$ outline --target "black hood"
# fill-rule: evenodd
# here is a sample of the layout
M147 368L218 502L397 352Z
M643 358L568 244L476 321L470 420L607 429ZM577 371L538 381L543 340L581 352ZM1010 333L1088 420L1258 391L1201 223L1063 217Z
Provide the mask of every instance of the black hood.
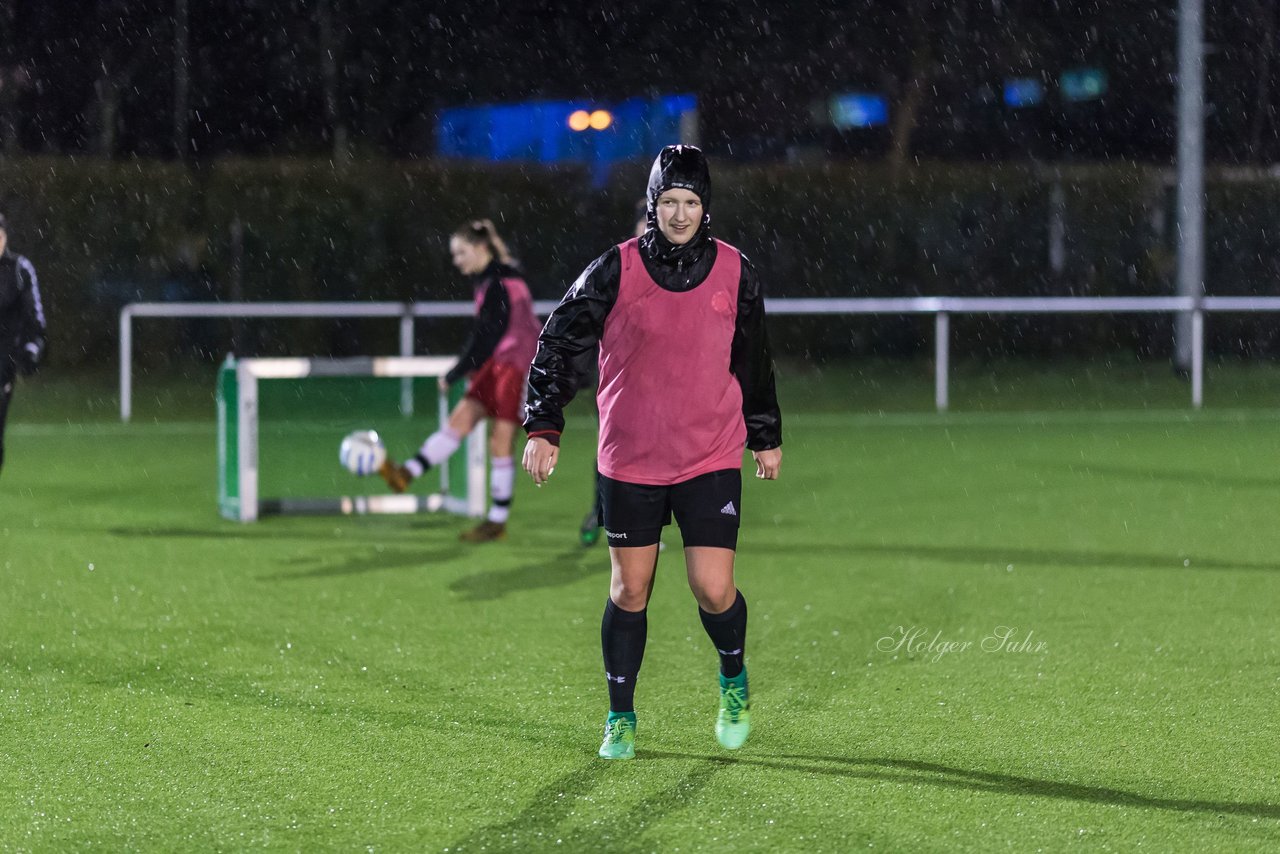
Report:
M655 280L670 290L686 290L700 283L709 272L716 255L715 244L711 236L710 223L711 180L706 159L700 148L687 145L670 145L663 148L651 168L646 196L648 229L639 240L646 266ZM657 227L656 202L661 193L674 188L690 190L699 196L703 210L703 218L696 233L690 241L681 245L672 244Z
M656 227L656 201L663 192L672 189L683 189L691 191L698 195L703 207L703 226L709 224L711 201L711 183L708 164L704 155L699 148L687 145L670 145L663 148L651 167L646 197L648 218L650 227Z

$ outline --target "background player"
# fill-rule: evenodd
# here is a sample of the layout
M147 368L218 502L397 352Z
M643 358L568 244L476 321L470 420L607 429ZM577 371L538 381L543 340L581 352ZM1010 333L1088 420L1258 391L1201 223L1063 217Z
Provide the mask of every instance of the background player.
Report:
M35 372L45 351L46 325L36 271L28 258L8 251L8 224L0 213L0 470L4 461L4 434L8 410L13 395L16 374L30 375Z
M411 481L451 456L460 446L463 438L486 416L492 420L489 440L491 504L485 521L460 536L464 541L481 542L504 538L514 487L513 439L522 416L525 383L540 327L533 309L532 296L507 247L489 219L471 221L455 231L449 240L452 263L472 283L476 309L475 323L457 363L439 383L442 390L465 376L470 379L466 394L449 415L447 424L427 438L416 455L398 467L389 457L379 471L394 492L405 492Z

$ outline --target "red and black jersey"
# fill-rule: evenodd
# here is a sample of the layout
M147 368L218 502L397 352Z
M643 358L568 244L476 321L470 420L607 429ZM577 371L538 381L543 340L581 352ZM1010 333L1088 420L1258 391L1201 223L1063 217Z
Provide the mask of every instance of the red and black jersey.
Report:
M451 383L475 371L491 359L526 370L534 354L540 326L534 313L531 294L519 270L495 261L472 279L473 291L476 307L476 320L457 363L445 377Z

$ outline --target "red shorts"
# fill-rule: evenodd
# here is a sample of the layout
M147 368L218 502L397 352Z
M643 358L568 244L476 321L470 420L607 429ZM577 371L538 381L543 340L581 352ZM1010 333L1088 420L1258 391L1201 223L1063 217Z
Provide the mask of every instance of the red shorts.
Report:
M466 396L479 402L491 417L522 423L527 377L527 370L508 363L489 361L472 374Z

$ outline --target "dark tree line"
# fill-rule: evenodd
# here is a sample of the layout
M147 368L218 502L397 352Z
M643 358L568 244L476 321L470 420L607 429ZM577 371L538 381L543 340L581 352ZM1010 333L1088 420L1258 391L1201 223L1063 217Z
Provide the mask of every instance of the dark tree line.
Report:
M794 3L712 0L680 6L654 0L601 4L523 0L0 0L0 149L7 153L58 153L183 158L266 153L347 156L423 156L433 153L436 114L446 106L546 98L614 99L661 92L697 92L705 144L719 154L743 157L882 156L898 166L918 157L978 159L1015 157L1167 159L1172 153L1177 0L810 0ZM1280 25L1279 0L1208 0L1209 153L1220 161L1257 163L1280 159L1276 42ZM869 132L838 134L823 119L827 96L848 89L885 92L891 103L889 126ZM1110 88L1102 101L1070 104L1057 97L1057 75L1082 64L1105 69ZM1039 107L1014 111L1001 104L1001 81L1010 76L1042 78L1048 97Z

